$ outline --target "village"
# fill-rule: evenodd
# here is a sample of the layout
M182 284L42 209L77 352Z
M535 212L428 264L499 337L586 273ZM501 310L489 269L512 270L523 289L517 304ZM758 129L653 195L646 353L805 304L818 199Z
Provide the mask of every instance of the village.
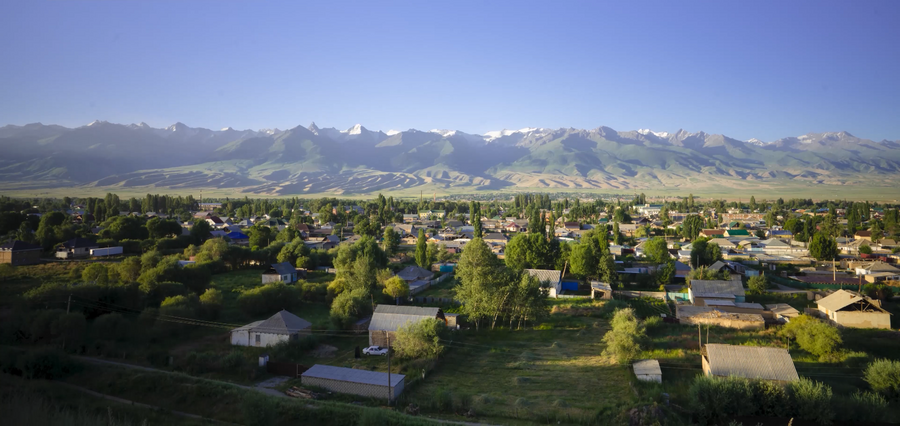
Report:
M290 424L303 419L319 424L429 424L432 420L492 424L720 424L747 418L798 419L806 424L861 424L900 421L899 305L895 295L900 286L898 206L864 202L793 200L722 200L687 197L550 197L546 194L518 194L486 200L396 199L379 196L372 200L300 199L212 200L162 196L123 200L112 194L104 198L41 200L0 199L0 234L8 237L0 247L0 352L0 370L11 387L60 385L59 400L104 395L201 418L245 424ZM185 394L184 385L203 390L205 397Z

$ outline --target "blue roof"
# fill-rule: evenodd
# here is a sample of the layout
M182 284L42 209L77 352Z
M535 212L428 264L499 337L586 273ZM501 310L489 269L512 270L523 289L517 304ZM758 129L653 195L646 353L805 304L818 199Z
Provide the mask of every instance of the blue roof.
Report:
M249 239L247 235L240 232L235 231L227 234L225 236L232 240Z

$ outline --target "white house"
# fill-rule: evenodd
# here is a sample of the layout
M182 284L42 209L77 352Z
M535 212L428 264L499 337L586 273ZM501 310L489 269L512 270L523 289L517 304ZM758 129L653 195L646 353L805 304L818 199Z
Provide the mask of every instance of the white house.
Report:
M287 284L297 281L297 270L288 262L281 262L283 263L273 264L261 275L261 280L263 284L274 282L283 282Z
M561 271L555 270L525 269L525 272L535 277L545 285L548 290L548 296L554 298L562 291L561 283L562 275Z
M266 320L262 321L257 321L235 329L231 330L231 345L265 347L309 335L311 331L311 323L289 312L282 310Z

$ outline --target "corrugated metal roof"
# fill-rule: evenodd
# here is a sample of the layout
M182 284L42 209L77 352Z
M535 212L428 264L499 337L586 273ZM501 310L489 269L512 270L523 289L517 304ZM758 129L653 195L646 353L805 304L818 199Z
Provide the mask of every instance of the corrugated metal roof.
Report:
M311 323L283 309L268 319L261 322L257 326L250 327L250 331L262 333L283 334L291 334L311 327Z
M266 271L266 274L272 274L273 272L279 275L286 275L296 273L296 268L292 266L289 262L283 262L276 264L272 264L270 269Z
M739 296L745 296L745 291L740 280L731 280L727 281L723 280L692 280L690 284L692 291L696 293L729 294Z
M636 375L660 375L662 374L658 360L641 360L633 362L633 368Z
M734 305L736 307L748 309L757 309L762 310L766 309L762 305L758 303L742 302L735 302Z
M780 303L776 304L771 304L765 305L769 310L778 315L789 317L794 317L799 315L799 311L788 304Z
M40 250L43 248L40 246L31 244L23 241L16 240L0 245L0 250L7 251L21 251L36 250Z
M408 266L396 274L400 277L406 281L413 281L425 278L430 278L434 275L433 272L429 271L417 266Z
M797 381L799 377L788 351L782 348L746 346L742 346L722 344L706 344L705 348L711 374L718 376L734 376L752 379L759 379L785 381Z
M303 377L310 377L362 384L388 386L388 373L365 370L315 364L301 375ZM405 379L405 375L399 374L390 374L390 386L394 387L401 383Z
M736 303L732 300L704 300L705 305L708 306L736 306Z
M441 308L385 305L378 305L373 314L368 330L373 331L394 331L410 322L414 322L429 318L437 318L443 315Z
M852 292L844 290L839 290L824 298L817 302L818 306L823 307L832 312L837 311L849 305L858 301L864 300L864 298Z
M528 274L535 277L540 281L544 282L545 281L554 284L561 280L562 272L557 270L528 269L524 269Z

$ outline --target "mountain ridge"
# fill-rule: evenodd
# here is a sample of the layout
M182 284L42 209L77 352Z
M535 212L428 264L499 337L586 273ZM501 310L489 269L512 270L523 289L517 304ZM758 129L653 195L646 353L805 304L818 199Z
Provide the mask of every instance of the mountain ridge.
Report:
M372 131L359 124L345 130L319 127L314 123L285 130L273 129L248 130L193 128L179 122L165 128L154 128L144 123L123 125L97 120L88 125L72 128L38 123L0 126L0 182L6 187L146 186L164 188L232 188L241 192L277 195L310 192L362 193L423 185L445 188L481 190L513 188L630 189L716 185L739 187L742 182L777 182L788 179L815 185L900 184L900 141L861 139L845 131L812 133L783 138L767 143L754 139L743 141L719 134L686 131L658 132L647 129L620 131L604 126L588 129L562 128L529 128L495 131L480 135L445 129L394 131Z

